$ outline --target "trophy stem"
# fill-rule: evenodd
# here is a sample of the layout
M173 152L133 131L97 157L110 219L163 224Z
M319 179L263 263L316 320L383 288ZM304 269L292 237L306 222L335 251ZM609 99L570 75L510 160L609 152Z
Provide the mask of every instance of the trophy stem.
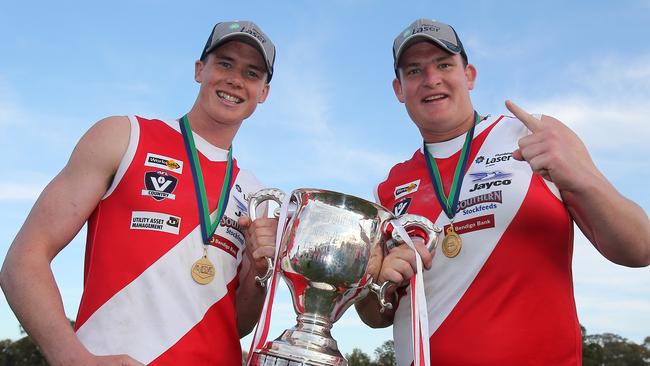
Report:
M324 317L312 314L299 314L297 318L297 325L284 331L278 339L265 345L264 349L255 352L252 365L259 366L268 364L284 366L302 365L315 366L346 366L347 362L338 349L337 342L331 336L332 323Z
M332 339L330 331L333 325L332 322L325 318L317 315L311 314L301 314L296 317L297 323L296 331L320 335L320 336ZM336 348L336 343L334 340L334 345Z

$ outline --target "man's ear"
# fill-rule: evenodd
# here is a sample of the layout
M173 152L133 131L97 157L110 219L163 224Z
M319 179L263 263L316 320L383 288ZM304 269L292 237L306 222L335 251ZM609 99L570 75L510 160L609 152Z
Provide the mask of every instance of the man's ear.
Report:
M200 60L197 60L195 63L195 81L199 83L203 82L202 81L202 77L201 74L204 66L204 62Z
M398 100L402 103L404 103L405 99L403 93L400 81L397 77L393 81L392 85L393 85L394 92Z
M259 104L264 103L264 102L268 96L268 94L270 90L270 84L265 84L263 89L261 92L259 97L258 98L258 102Z
M474 65L470 64L468 64L465 68L465 75L468 82L468 90L473 90L477 76L477 70Z

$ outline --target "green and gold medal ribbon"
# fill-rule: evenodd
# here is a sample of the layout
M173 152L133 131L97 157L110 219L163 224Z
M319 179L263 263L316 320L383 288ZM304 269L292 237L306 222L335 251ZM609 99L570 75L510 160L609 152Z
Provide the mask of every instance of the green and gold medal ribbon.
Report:
M214 223L210 219L210 215L204 181L198 155L190 125L188 116L184 115L179 122L181 133L183 137L185 148L188 156L193 178L197 201L201 228L202 238L205 245L209 245L212 236L216 230L227 206L232 180L233 171L232 156L232 145L228 150L226 171L222 185L216 212L216 217Z
M469 157L472 141L476 124L480 121L479 115L475 110L474 115L475 122L467 133L455 171L450 191L448 196L445 195L441 177L437 164L434 158L429 152L425 142L423 142L423 149L430 179L436 196L442 209L451 221L455 215L459 199L460 190L464 176L465 171Z

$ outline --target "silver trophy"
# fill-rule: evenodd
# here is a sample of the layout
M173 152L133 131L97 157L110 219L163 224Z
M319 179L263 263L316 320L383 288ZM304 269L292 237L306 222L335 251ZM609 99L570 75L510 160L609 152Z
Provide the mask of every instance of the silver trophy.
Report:
M357 197L336 192L317 189L297 189L292 192L287 209L288 221L282 234L278 255L279 269L289 288L297 318L297 324L292 328L285 330L279 338L266 344L251 356L251 364L257 366L265 365L284 366L310 365L319 366L334 365L346 366L347 362L338 349L337 344L330 333L333 323L338 320L348 307L365 296L371 291L376 294L383 308L391 308L391 303L386 301L384 292L392 284L388 281L380 285L375 283L385 251L403 240L393 227L398 225L403 227L422 231L427 238L426 245L429 250L433 250L437 244L441 230L424 217L408 214L396 217L390 211L379 205ZM281 205L285 195L280 189L263 189L252 196L249 202L249 213L254 221L257 206L265 201L272 200ZM272 273L273 265L268 257L269 270L259 283L265 283Z

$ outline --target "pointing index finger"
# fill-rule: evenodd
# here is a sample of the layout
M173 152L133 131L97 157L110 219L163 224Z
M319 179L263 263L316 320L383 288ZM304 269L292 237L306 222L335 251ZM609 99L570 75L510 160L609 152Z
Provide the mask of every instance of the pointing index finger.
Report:
M541 121L530 114L521 108L513 102L508 99L505 104L509 111L511 111L514 115L516 117L533 133L537 131L541 128Z

